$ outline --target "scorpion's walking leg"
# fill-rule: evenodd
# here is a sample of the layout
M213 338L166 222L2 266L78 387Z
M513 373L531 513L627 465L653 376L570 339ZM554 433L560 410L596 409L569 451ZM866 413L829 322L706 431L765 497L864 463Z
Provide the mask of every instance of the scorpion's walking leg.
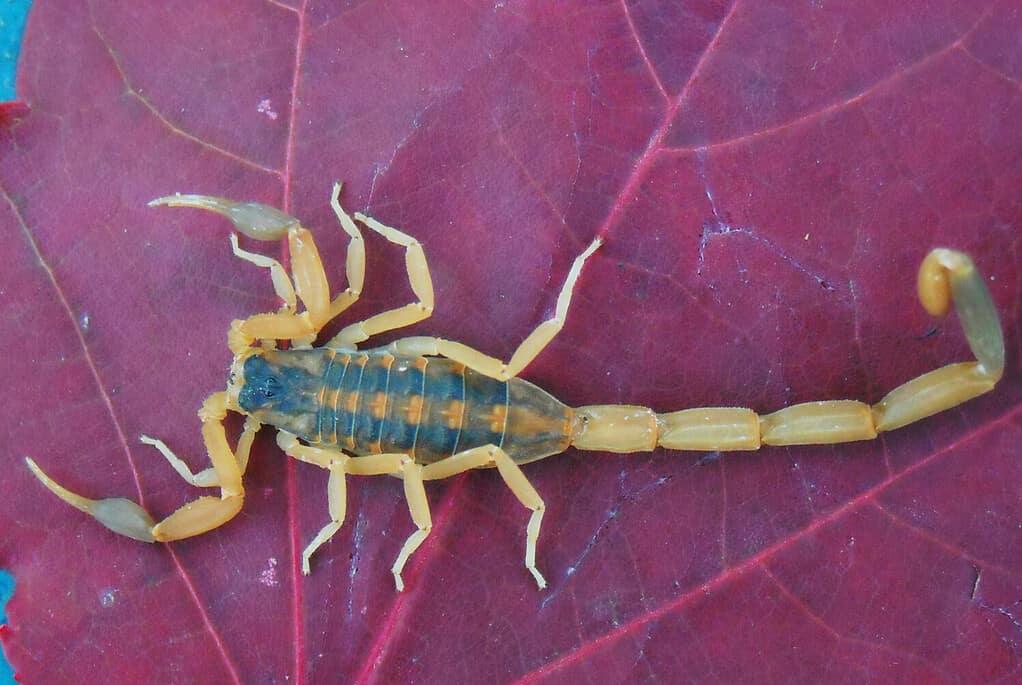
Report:
M403 591L404 587L402 576L403 569L408 559L418 548L431 532L432 526L431 516L423 482L423 466L415 463L409 457L402 465L400 474L403 480L405 496L413 521L418 528L405 541L391 569L394 576L397 591Z
M422 467L405 454L391 453L351 457L338 450L302 445L295 435L280 430L277 439L278 445L290 456L304 462L317 465L330 471L328 491L331 522L324 526L303 552L302 569L304 574L310 574L310 556L324 543L332 537L343 524L346 506L345 474L369 476L390 474L402 477L405 483L405 491L412 517L418 528L406 541L392 569L398 591L403 590L404 586L401 574L406 561L428 535L431 529L431 519L422 481Z
M527 526L525 565L535 579L540 589L546 588L547 583L535 565L536 545L545 508L545 503L518 465L500 448L494 445L485 445L462 452L437 462L427 465L423 469L423 478L429 480L446 478L476 468L488 466L495 466L509 488L522 504L533 511Z
M69 504L89 514L115 532L144 542L169 541L198 535L224 524L239 512L243 503L242 469L247 460L254 430L239 442L238 455L230 449L222 422L226 415L227 397L225 391L212 395L205 401L199 415L203 422L202 435L213 469L213 476L198 474L186 480L200 486L220 486L221 497L201 497L183 506L156 525L147 512L134 502L123 498L92 500L73 493L50 479L30 458L25 458L31 470L52 492Z
M506 363L494 357L487 355L461 343L440 338L424 337L413 337L397 340L389 346L393 353L412 355L441 355L464 364L477 372L499 380L507 380L518 375L547 345L562 328L570 305L573 289L585 262L603 242L597 237L574 261L558 297L554 316L538 325L518 347Z
M427 261L421 244L414 238L361 213L355 213L356 218L371 229L393 243L404 247L406 251L405 260L408 279L417 301L404 306L386 311L359 322L347 326L324 346L328 347L352 347L378 333L407 326L428 318L432 314L434 307L434 293Z
M346 514L346 467L352 458L339 450L327 449L302 445L294 434L279 430L277 437L278 446L289 456L304 462L313 464L329 470L328 491L328 507L331 521L323 527L302 552L302 573L306 575L310 574L310 560L313 553L333 536L343 524Z
M282 311L255 315L233 324L228 341L233 352L238 353L257 340L287 339L299 346L307 346L329 320L342 312L359 298L363 284L365 269L364 241L354 222L339 205L340 183L334 183L331 204L350 240L346 259L349 287L332 301L323 265L311 233L300 225L298 220L270 206L252 202L242 203L215 197L196 195L176 195L153 200L150 205L186 206L214 211L232 220L238 230L250 237L261 240L276 240L286 235L288 239L294 285L288 278L282 266L275 260L243 250L238 246L236 237L232 236L232 248L237 256L271 271L275 291L285 304ZM306 311L296 314L297 298L304 303Z

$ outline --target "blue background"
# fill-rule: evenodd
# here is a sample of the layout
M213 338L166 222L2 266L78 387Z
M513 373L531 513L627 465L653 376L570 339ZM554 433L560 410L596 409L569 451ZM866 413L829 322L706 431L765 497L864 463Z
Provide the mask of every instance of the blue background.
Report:
M26 19L31 0L0 0L0 102L16 99L15 88L16 66ZM7 603L14 591L15 582L12 574L0 569L0 626L8 621L5 610ZM0 649L0 685L15 685L13 671Z
M0 570L0 624L5 624L7 620L5 610L6 604L13 593L15 584L13 576L4 570ZM13 671L0 650L0 685L14 685Z
M15 99L15 81L16 65L27 15L31 0L0 0L0 101L6 101Z

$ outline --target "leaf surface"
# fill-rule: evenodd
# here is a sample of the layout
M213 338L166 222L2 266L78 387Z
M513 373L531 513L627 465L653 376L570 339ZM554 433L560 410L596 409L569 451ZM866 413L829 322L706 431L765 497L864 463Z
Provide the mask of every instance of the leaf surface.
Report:
M1019 226L1022 221L1022 12L1016 2L776 3L735 2L261 3L71 3L37 0L25 38L18 93L31 109L0 131L0 222L5 234L0 319L5 344L0 561L18 580L3 646L23 682L72 682L97 672L108 682L756 682L1013 682L1022 672L1022 384L1019 373ZM438 298L435 316L408 333L444 335L504 358L551 310L572 258L597 234L607 241L583 273L565 329L524 375L570 404L621 402L667 410L706 405L748 406L762 412L813 399L855 398L873 401L909 378L969 354L955 319L933 324L914 300L915 267L932 246L968 250L985 273L1006 329L1009 371L994 393L869 443L721 455L567 453L525 469L548 505L538 556L551 588L538 593L521 563L526 513L493 472L477 472L429 485L435 528L406 571L407 592L395 594L389 568L411 526L398 482L388 478L351 480L347 524L316 556L311 577L298 574L300 550L327 519L325 474L282 458L267 430L255 448L243 514L220 530L167 547L117 538L45 492L21 463L30 454L59 481L89 496L131 496L162 516L196 495L138 435L161 436L196 468L204 466L195 411L204 396L223 387L230 356L223 339L230 320L277 307L266 273L231 256L226 222L205 213L146 209L147 200L181 190L280 205L314 230L335 289L343 288L344 241L327 204L333 179L345 180L344 204L412 233L426 246ZM401 251L371 238L366 293L347 322L410 301Z

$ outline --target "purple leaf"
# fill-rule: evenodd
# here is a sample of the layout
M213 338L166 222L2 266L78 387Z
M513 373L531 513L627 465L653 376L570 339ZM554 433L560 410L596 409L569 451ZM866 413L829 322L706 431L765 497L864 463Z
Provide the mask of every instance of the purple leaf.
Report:
M726 682L731 683L1012 682L1022 673L1022 381L1018 372L1022 201L1022 12L1016 2L804 3L639 2L355 3L76 3L36 0L25 38L18 88L29 108L0 130L0 223L6 231L0 317L5 344L0 563L18 579L3 646L23 682L72 682L99 672L108 682ZM22 463L29 454L58 481L89 496L129 496L160 517L196 495L138 435L162 437L197 469L205 466L195 413L206 394L223 388L231 357L224 340L230 320L277 307L266 273L230 255L228 222L193 210L146 209L147 200L180 190L267 202L294 214L315 232L334 288L343 288L344 238L327 204L332 181L345 180L343 202L419 237L431 262L438 302L435 316L406 333L444 335L504 358L550 312L571 261L596 234L607 240L583 273L565 329L524 375L570 404L627 402L668 410L705 405L748 406L762 412L813 399L876 399L901 382L970 353L954 319L934 324L914 299L915 268L930 247L942 245L969 251L985 274L1006 328L1009 370L994 393L868 443L713 455L663 451L633 456L570 452L525 468L548 507L537 558L552 587L540 593L522 564L526 513L493 472L475 472L428 486L435 528L405 571L406 593L395 594L389 568L412 525L395 479L351 479L346 526L314 556L311 577L298 575L301 548L327 520L326 473L282 457L268 429L255 446L243 514L215 532L171 545L145 545L114 535L45 492ZM370 237L366 292L345 323L411 300L400 249Z

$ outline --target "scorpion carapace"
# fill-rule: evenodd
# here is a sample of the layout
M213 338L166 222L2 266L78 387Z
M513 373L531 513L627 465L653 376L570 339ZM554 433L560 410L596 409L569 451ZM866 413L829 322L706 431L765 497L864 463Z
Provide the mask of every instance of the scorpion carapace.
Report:
M582 266L602 243L598 237L574 260L558 298L554 316L540 324L505 362L459 343L435 337L402 338L385 347L361 351L355 346L376 334L427 319L434 307L432 283L423 249L416 239L360 213L354 218L392 243L405 247L408 277L417 301L345 327L322 347L311 347L323 326L354 303L362 291L365 269L364 241L356 223L339 205L340 184L334 184L331 205L350 240L347 257L348 289L331 299L324 268L310 233L294 218L271 207L207 196L175 195L154 200L151 205L187 206L214 211L232 220L239 231L258 240L288 239L293 280L276 260L241 249L235 234L230 235L234 255L270 271L274 290L284 303L280 311L255 315L231 324L227 343L235 355L226 390L207 397L199 414L211 467L196 474L162 442L142 435L142 441L157 448L186 482L198 487L219 487L221 496L197 498L156 524L138 504L122 498L91 500L63 488L27 459L35 475L60 498L91 515L115 532L148 542L177 540L204 533L230 520L243 507L243 478L254 436L263 424L277 427L277 443L288 456L329 470L327 489L330 520L303 550L303 573L309 573L311 555L339 529L345 519L347 475L391 475L400 477L416 529L404 543L391 570L400 591L404 564L433 527L423 483L478 468L495 467L517 499L533 512L527 525L525 565L541 588L547 584L535 565L536 542L546 506L519 466L573 447L625 453L663 448L682 450L756 450L762 445L822 444L864 440L960 404L993 388L1004 369L1004 345L999 320L982 278L966 254L937 248L924 258L917 283L921 302L932 315L944 316L953 301L976 361L948 365L902 384L873 406L854 400L808 402L763 415L746 408L716 407L661 413L636 405L596 405L571 409L518 375L562 329ZM222 423L229 410L247 416L237 446L231 450ZM282 339L290 348L275 348Z

